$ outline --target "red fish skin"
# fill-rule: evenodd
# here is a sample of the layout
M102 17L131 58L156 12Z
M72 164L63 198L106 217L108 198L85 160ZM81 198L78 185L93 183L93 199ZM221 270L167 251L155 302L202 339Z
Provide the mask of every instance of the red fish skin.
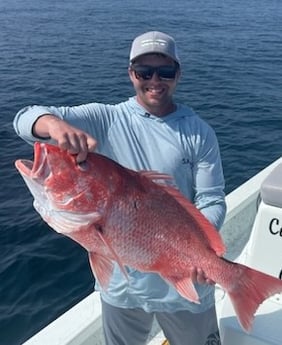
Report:
M154 181L168 179L168 176L154 172L136 172L125 168L105 157L95 153L89 154L85 163L77 165L75 157L52 145L35 143L35 162L31 170L25 167L24 161L17 161L16 166L24 175L44 185L44 190L51 205L55 212L50 216L44 214L43 218L50 226L77 241L89 252L90 265L101 286L106 290L113 267L113 261L117 262L126 276L125 265L146 272L156 272L175 287L182 296L196 303L200 302L189 273L195 267L202 269L207 277L222 286L229 294L240 323L246 331L250 331L255 311L264 300L275 293L282 292L282 281L242 265L230 262L223 258L225 247L219 234L194 205L172 187L158 184ZM56 211L63 211L64 217L56 218ZM72 220L73 215L82 222Z

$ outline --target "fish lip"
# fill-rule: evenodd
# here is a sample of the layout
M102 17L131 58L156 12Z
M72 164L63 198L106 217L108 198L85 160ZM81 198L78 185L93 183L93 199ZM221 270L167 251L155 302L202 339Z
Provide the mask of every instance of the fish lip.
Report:
M47 151L46 147L44 143L35 142L34 147L34 163L32 168L31 173L34 177L39 176L41 171L44 170L45 162L46 164Z
M35 142L34 147L34 161L30 160L23 159L21 160L17 160L15 163L17 169L23 174L28 177L35 178L39 177L40 176L42 171L44 171L44 167L46 162L46 158L47 154L46 149L44 143Z
M33 165L33 161L29 160L19 159L20 160L16 160L15 165L17 169L21 174L27 176L28 178L31 174L31 172Z

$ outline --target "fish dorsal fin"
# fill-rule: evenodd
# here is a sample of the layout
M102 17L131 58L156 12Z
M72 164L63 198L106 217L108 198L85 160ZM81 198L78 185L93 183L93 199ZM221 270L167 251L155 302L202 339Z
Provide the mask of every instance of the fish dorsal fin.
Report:
M173 179L172 176L164 173L160 173L156 171L151 170L151 171L142 170L138 172L142 175L150 179L151 180L163 180L163 181L167 180L171 180Z
M171 186L164 186L160 186L165 189L167 193L174 197L177 201L193 218L197 223L199 225L198 229L203 232L206 236L212 248L218 256L222 256L225 252L225 246L220 235L218 231L196 207L195 205L190 202L187 198L185 198L181 192L175 188Z
M141 171L142 175L148 178L157 184L162 188L176 200L193 218L199 226L199 230L203 232L208 240L210 245L215 252L218 256L222 256L225 252L225 246L219 233L215 228L197 208L186 198L184 196L176 187L165 185L165 181L174 179L169 175L165 174L154 171Z

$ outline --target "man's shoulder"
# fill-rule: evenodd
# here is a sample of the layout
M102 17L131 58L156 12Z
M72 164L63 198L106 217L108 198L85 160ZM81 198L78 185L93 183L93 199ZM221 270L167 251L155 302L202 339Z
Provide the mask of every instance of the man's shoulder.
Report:
M188 123L191 124L197 124L205 126L208 125L207 121L196 112L193 108L186 105L180 104L178 104L177 107L177 117L183 121Z
M212 126L207 119L200 115L196 112L192 108L185 105L181 105L180 104L178 117L182 128L185 132L185 128L189 133L193 132L194 134L197 133L208 133L213 134L214 130Z

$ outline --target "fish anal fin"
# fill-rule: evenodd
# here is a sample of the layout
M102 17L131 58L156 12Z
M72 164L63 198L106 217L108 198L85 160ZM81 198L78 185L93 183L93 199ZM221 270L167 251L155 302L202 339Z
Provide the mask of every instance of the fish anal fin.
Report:
M90 266L95 277L99 282L99 283L103 289L103 290L107 290L108 284L113 271L113 266L114 268L113 262L107 258L94 252L90 252L89 255Z
M192 280L190 276L181 278L177 277L166 277L162 277L169 282L174 286L181 296L187 299L192 302L197 303L195 304L200 304L199 297Z

